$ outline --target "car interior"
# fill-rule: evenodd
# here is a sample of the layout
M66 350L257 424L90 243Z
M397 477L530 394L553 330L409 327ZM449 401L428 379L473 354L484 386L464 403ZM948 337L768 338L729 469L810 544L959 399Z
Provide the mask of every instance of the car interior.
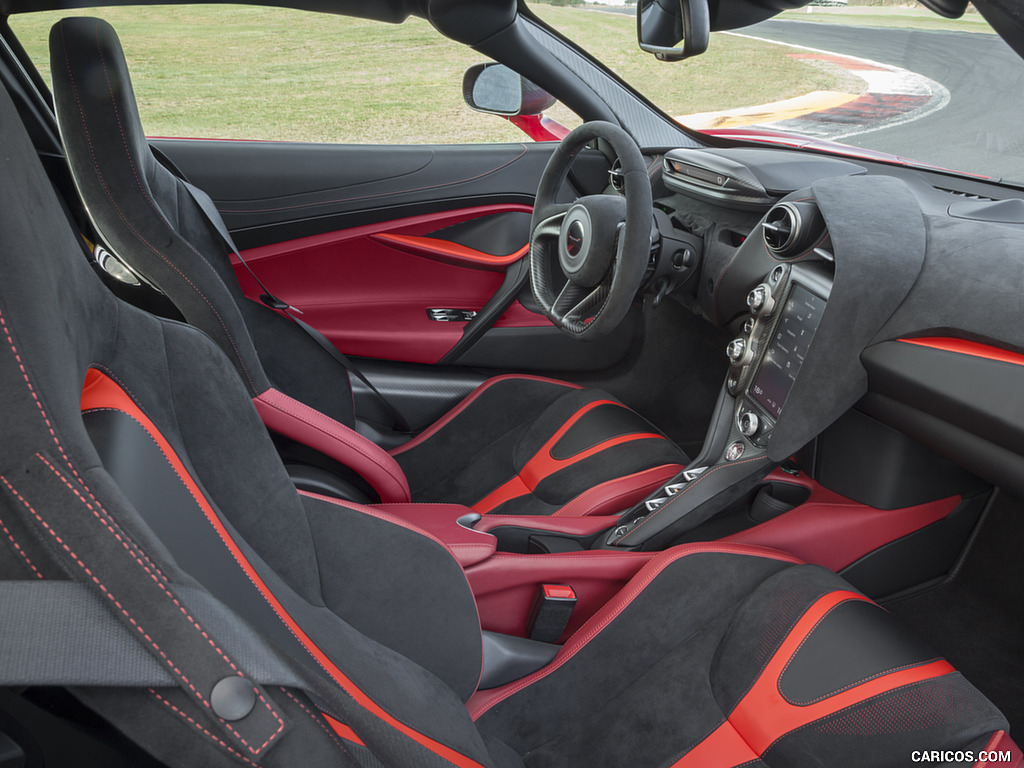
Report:
M817 141L800 147L686 130L517 0L289 1L290 8L399 23L412 15L492 61L469 69L461 86L468 106L504 117L531 135L521 143L386 146L149 137L117 28L66 0L0 0L0 239L0 378L5 396L0 480L0 768L139 766L785 767L1024 764L1012 735L1024 726L1024 616L1015 597L1024 539L1024 334L1018 319L1024 275L1024 192L1015 185ZM711 32L741 28L799 4L765 0L644 0L636 11L641 48L667 61L700 54ZM41 77L7 20L20 13L61 10L49 34L50 81ZM1023 56L1024 22L1009 0L976 0L977 11ZM579 128L554 131L539 115L557 99L583 118ZM963 14L956 0L929 0L939 15Z

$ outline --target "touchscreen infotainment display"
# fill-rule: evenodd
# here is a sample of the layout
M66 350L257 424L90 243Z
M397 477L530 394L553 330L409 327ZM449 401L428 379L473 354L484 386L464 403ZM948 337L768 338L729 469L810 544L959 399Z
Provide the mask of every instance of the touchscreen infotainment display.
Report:
M769 346L762 360L758 374L750 390L752 397L777 419L799 371L825 308L826 301L798 284L794 284L784 307Z

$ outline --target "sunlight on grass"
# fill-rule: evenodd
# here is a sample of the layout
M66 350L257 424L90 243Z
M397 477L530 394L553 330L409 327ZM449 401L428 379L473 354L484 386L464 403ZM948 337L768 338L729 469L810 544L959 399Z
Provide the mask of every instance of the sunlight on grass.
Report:
M708 51L701 56L675 63L660 62L637 48L634 17L628 15L533 4L530 8L548 24L592 52L617 74L672 116L767 103L805 94L811 91L862 86L843 82L843 77L834 70L792 58L790 47L725 34L713 33Z

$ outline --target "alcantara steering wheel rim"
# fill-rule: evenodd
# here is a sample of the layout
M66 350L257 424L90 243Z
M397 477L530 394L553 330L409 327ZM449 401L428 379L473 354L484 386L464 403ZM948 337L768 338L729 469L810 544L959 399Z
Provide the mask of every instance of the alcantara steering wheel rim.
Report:
M652 191L644 159L635 141L622 129L610 123L596 121L583 124L565 137L548 162L538 187L532 220L529 252L531 291L547 317L560 329L576 338L591 339L606 335L615 329L626 316L642 283L649 256L652 209ZM594 139L605 140L618 156L625 197L610 195L589 195L568 204L554 202L577 154ZM548 250L553 242L558 251L558 264L567 281L557 293Z

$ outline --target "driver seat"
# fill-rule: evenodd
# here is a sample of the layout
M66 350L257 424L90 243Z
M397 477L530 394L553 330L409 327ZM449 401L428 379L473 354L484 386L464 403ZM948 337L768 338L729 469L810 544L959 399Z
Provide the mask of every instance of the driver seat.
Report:
M235 275L227 243L216 229L224 225L208 195L187 185L157 160L145 138L121 44L110 24L95 18L67 18L54 25L49 38L56 114L72 175L95 227L109 248L136 273L164 293L189 324L207 333L229 357L268 428L288 445L317 451L310 463L341 470L355 485L293 472L298 486L358 501L459 503L483 513L571 516L617 512L638 501L680 471L688 459L678 447L643 418L605 392L523 374L488 379L445 416L412 439L388 452L358 433L349 371L285 314L245 297Z

